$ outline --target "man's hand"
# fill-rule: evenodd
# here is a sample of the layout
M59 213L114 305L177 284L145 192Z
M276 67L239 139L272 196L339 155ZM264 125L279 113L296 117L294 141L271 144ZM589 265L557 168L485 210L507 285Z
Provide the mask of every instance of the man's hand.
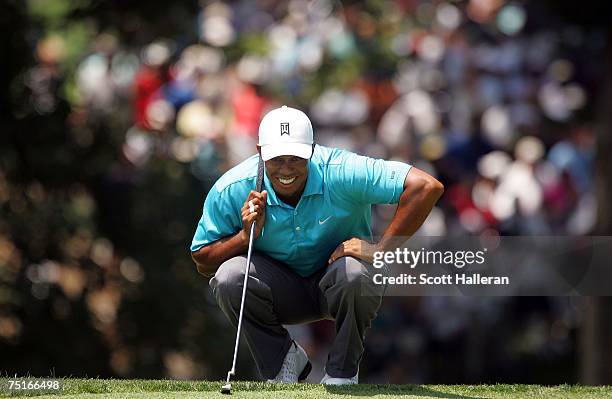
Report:
M328 260L328 264L331 264L339 258L345 256L351 256L362 260L370 264L373 262L374 254L377 250L377 246L366 241L354 237L340 244L333 252Z
M241 210L243 227L241 234L243 242L248 246L250 232L253 221L257 220L254 238L257 238L261 232L265 222L265 209L267 197L267 191L263 190L261 193L256 191L251 191Z
M257 221L256 229L254 238L260 235L265 222L265 208L267 197L267 192L261 192L251 191L241 210L243 228L234 235L222 238L214 242L202 247L198 250L191 253L193 259L197 266L198 272L209 278L215 274L219 266L226 260L238 255L243 254L247 251L251 226L254 221Z

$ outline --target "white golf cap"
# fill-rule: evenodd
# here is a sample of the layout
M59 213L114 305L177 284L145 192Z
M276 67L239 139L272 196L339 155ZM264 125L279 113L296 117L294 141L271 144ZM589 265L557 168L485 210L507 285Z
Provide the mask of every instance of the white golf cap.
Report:
M265 162L275 157L286 155L291 155L306 159L310 158L312 154L313 136L313 130L311 122L305 113L297 109L285 106L283 106L267 113L262 120L259 127L259 144L262 158Z

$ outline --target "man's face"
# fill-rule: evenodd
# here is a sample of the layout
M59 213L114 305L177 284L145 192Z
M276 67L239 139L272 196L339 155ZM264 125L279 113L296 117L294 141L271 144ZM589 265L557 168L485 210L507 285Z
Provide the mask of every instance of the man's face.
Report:
M305 186L308 174L308 160L294 156L280 156L271 159L265 162L266 169L268 178L272 183L274 189L277 194L282 197L291 197L297 195L301 195Z

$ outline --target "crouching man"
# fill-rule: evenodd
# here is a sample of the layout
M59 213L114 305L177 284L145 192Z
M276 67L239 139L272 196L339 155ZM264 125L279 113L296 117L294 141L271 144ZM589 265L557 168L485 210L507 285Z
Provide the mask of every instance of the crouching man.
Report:
M307 354L290 336L283 324L306 323L323 319L334 319L336 334L325 368L324 384L357 384L366 331L377 314L385 287L373 284L373 253L392 249L397 237L410 237L421 225L443 192L442 184L426 173L405 163L368 158L346 151L314 144L312 124L304 112L284 106L268 113L261 122L259 129L258 156L250 157L224 174L209 192L191 246L192 256L199 272L211 278L210 285L221 309L233 325L237 327L251 223L257 221L244 311L243 332L260 374L270 382L294 383L306 378L311 369ZM395 214L380 240L373 244L371 229L371 204L398 204ZM265 168L262 192L255 192L259 155L264 160Z

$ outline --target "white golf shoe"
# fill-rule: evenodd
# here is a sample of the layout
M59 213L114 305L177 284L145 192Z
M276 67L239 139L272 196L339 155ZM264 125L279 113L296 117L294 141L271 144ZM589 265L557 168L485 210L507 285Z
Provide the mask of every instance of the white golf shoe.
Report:
M358 384L358 371L355 376L348 378L331 377L326 373L324 377L322 378L321 383L321 384L328 385L351 385Z
M312 366L304 349L294 341L286 355L281 368L279 372L275 378L266 381L270 383L296 383L305 380L311 371Z

